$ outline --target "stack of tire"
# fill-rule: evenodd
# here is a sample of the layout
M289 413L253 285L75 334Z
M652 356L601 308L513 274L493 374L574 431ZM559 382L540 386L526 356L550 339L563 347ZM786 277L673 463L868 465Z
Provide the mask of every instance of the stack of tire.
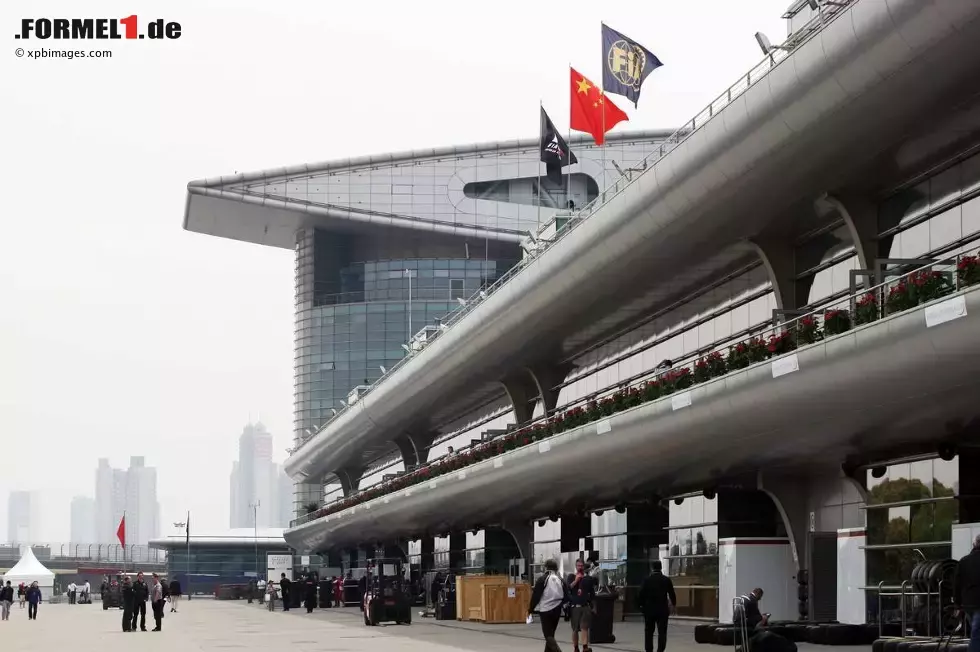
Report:
M872 652L968 652L968 640L962 639L949 641L936 639L931 641L911 640L898 638L876 639L872 645Z
M836 623L816 624L796 622L773 622L767 629L795 643L805 642L809 643L835 646L850 645L868 645L876 640L878 633L877 625L852 625ZM696 643L735 646L736 630L732 625L720 624L702 624L695 627L694 635Z
M928 608L922 603L906 615L906 626L910 627L921 636L942 634L944 630L943 614L953 605L953 583L955 579L958 562L952 559L942 560L924 561L915 565L909 578L912 585L912 591L916 593L930 593Z
M805 569L799 571L797 576L798 582L798 611L801 621L807 620L809 616L809 606L808 601L809 597L808 588L808 571Z

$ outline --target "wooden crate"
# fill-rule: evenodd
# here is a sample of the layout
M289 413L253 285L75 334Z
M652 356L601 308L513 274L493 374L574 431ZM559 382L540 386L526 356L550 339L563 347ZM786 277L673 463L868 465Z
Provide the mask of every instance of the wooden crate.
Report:
M467 621L473 620L478 621L484 620L483 611L483 598L482 589L484 585L506 585L509 581L508 576L498 575L461 575L456 577L457 619Z
M482 589L483 621L488 624L525 623L531 598L532 586L524 584L489 585L485 584Z

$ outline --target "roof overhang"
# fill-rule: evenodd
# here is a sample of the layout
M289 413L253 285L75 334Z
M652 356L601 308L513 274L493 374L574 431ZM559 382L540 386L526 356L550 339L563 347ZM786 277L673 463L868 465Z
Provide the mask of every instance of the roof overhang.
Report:
M183 226L188 231L292 250L295 243L295 234L299 229L311 226L327 230L368 235L391 235L392 230L443 235L448 237L486 239L517 243L527 234L515 230L476 225L459 225L443 221L306 201L295 198L263 195L249 191L249 185L306 179L319 175L408 164L419 161L500 153L539 147L538 139L534 138L392 153L321 162L196 180L188 183ZM672 130L644 130L627 132L607 136L607 143L659 140L671 135ZM570 144L586 144L591 137L575 136Z

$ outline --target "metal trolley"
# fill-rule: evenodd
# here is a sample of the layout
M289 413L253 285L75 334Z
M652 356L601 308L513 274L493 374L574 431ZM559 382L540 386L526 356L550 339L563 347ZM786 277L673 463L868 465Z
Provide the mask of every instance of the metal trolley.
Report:
M733 599L734 648L738 652L751 652L749 630L746 619L745 610L745 598L741 596Z

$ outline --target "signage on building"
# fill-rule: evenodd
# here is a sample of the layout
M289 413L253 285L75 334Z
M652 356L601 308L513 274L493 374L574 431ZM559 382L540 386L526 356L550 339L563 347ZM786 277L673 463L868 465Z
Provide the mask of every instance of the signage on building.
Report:
M279 581L284 572L286 577L291 580L293 579L292 559L292 554L267 554L267 580L275 581Z

